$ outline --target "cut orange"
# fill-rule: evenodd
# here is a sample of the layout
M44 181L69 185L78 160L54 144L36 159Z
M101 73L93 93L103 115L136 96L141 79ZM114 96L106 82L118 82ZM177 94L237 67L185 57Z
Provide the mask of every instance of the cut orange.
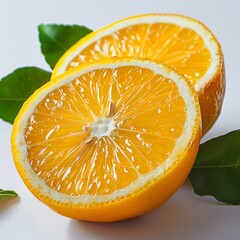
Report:
M159 206L169 198L182 184L188 175L194 161L198 148L201 134L200 111L197 95L191 85L180 75L165 66L145 60L123 59L111 59L84 65L67 72L40 88L25 102L14 123L12 137L12 151L16 167L20 175L27 186L37 198L62 215L78 219L103 222L120 220L135 217L145 213Z
M114 56L127 56L151 59L161 63L161 62L174 68L179 72L188 78L189 81L193 84L198 94L201 108L203 129L203 135L209 130L216 120L220 113L224 96L225 88L225 81L223 55L219 43L209 29L198 21L184 16L169 14L162 15L158 14L148 14L128 18L116 22L92 33L83 38L72 47L61 57L54 70L53 74L53 78L66 71L86 62L91 62L98 59L107 58Z

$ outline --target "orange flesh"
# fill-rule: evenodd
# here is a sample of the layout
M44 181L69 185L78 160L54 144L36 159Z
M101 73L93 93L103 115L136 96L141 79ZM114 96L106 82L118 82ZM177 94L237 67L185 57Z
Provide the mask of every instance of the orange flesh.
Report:
M25 137L30 165L36 174L45 181L48 186L62 193L74 196L83 194L100 195L108 194L128 186L136 180L139 176L149 172L163 163L173 150L176 140L182 133L186 119L186 105L178 90L176 84L172 81L154 73L150 70L138 67L127 66L111 69L94 70L79 77L70 83L55 90L41 101L29 119L25 132ZM92 130L97 118L114 120L115 129L105 136L100 137L92 136Z
M109 35L105 36L94 42L82 50L69 64L66 70L68 70L80 64L93 61L99 59L108 58L112 56L124 56L145 58L154 60L158 62L164 63L174 68L178 71L183 74L194 84L196 83L199 78L200 80L209 68L211 63L211 55L208 49L205 47L203 39L194 31L188 28L182 28L179 26L173 24L161 23L156 23L154 24L138 24L123 28Z

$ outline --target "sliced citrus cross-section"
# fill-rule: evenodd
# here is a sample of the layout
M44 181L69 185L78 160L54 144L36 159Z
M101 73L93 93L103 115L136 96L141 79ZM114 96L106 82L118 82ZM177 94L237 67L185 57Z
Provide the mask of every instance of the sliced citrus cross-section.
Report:
M113 56L127 56L145 58L169 65L187 77L190 82L194 85L195 89L198 93L202 115L203 135L209 130L216 120L220 113L224 96L225 88L225 79L223 57L220 45L208 28L198 21L184 16L169 14L147 14L132 17L118 21L94 32L83 38L72 47L62 56L54 69L53 78L60 74L81 64Z
M107 222L114 221L135 217L150 211L163 203L180 187L188 175L196 156L201 134L200 113L197 95L191 85L180 75L165 66L145 60L123 59L111 59L84 65L67 72L40 88L25 102L14 123L12 137L12 148L15 165L24 182L34 195L50 207L61 214L70 217L83 220Z

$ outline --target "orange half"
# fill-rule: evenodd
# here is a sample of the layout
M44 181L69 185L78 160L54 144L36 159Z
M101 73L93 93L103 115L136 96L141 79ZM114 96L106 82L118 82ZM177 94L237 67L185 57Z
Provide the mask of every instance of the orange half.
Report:
M188 175L196 156L201 134L199 105L196 93L183 77L163 65L144 60L124 59L102 61L84 65L67 72L40 88L25 102L14 123L12 137L12 150L15 164L20 175L27 186L37 198L59 213L72 218L99 222L115 221L138 216L159 206L169 198L182 184Z

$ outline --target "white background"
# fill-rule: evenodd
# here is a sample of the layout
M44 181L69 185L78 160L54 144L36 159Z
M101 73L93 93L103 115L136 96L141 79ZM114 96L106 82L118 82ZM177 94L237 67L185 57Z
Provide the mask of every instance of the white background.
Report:
M240 16L239 12L240 6L239 1L235 0L100 0L87 0L83 1L77 0L43 0L39 1L25 0L0 0L0 79L15 69L22 66L37 66L49 70L40 52L37 31L37 25L41 23L56 23L85 25L92 29L96 29L118 19L125 17L142 13L181 13L195 18L205 23L214 33L222 45L225 58L227 77L227 88L222 113L215 125L205 137L203 141L230 131L240 127L240 73ZM10 144L11 125L0 120L0 188L14 189L19 193L20 198L0 202L0 240L13 240L17 239L32 240L52 239L65 240L87 239L91 240L125 239L137 240L148 239L186 240L190 239L199 240L234 240L240 238L240 207L220 204L210 197L197 197L187 182L167 203L158 209L142 217L124 222L103 224L83 222L69 219L55 213L32 196L22 182L16 171L12 160Z

